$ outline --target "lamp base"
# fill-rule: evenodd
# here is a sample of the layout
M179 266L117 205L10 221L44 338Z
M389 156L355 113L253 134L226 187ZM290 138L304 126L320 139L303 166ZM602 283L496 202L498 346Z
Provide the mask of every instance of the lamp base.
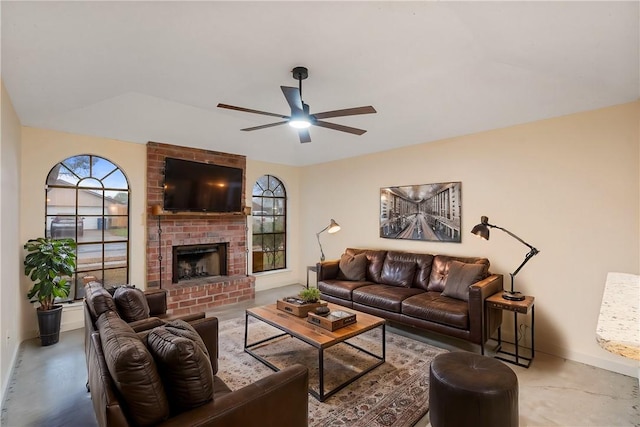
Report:
M504 291L502 297L504 299L510 300L513 301L521 301L525 299L525 295L519 292L516 292Z

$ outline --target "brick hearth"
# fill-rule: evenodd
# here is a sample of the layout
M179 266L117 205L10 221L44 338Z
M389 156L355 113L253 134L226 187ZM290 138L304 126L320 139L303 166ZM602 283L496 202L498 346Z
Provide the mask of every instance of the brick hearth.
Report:
M160 283L159 247L158 242L158 216L151 215L151 206L163 204L163 173L165 157L196 161L246 169L246 160L244 156L150 142L147 145L147 200L148 206L147 227L147 288L162 288L168 291L168 312L174 314L183 314L209 310L218 306L255 298L255 277L247 274L246 216L239 214L181 214L165 213L159 217L161 226L160 241L162 260L162 283ZM172 284L172 245L208 244L209 243L229 243L229 250L227 256L227 276L220 276L183 281L176 284ZM243 178L243 201L245 195Z

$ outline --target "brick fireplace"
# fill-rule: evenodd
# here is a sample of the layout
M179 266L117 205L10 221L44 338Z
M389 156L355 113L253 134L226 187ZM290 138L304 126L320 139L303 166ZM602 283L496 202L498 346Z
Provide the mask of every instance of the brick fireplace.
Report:
M246 169L246 160L244 156L150 142L147 146L147 277L147 288L162 288L168 291L168 313L183 314L209 310L222 305L255 298L255 278L247 273L247 224L245 215L235 213L231 214L163 213L159 216L152 215L152 206L163 204L164 160L168 157ZM185 254L181 263L173 264L181 250ZM207 257L207 261L193 261L199 257L198 253ZM160 271L162 271L162 283L160 283ZM243 182L243 201L245 186ZM193 256L187 255L190 250Z

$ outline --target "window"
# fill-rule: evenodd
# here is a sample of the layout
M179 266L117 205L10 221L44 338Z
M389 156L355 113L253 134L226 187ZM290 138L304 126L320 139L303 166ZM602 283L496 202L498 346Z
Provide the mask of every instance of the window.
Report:
M130 192L127 178L119 168L107 159L92 155L79 155L68 158L54 166L48 175L45 187L46 203L45 216L45 236L53 238L73 238L77 243L77 256L76 269L72 282L69 299L81 299L84 295L83 276L93 276L105 286L128 283L129 273L128 255L129 251L129 200Z
M286 191L282 182L274 176L264 175L257 180L253 187L252 198L252 213L253 273L282 269L286 268Z

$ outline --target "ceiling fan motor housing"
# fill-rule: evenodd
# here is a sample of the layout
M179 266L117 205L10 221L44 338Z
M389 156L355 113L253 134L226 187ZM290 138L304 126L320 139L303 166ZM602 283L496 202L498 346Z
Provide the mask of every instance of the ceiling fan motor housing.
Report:
M294 68L293 67L292 74L294 79L299 80L303 80L307 78L308 76L308 70L306 67L298 66Z

